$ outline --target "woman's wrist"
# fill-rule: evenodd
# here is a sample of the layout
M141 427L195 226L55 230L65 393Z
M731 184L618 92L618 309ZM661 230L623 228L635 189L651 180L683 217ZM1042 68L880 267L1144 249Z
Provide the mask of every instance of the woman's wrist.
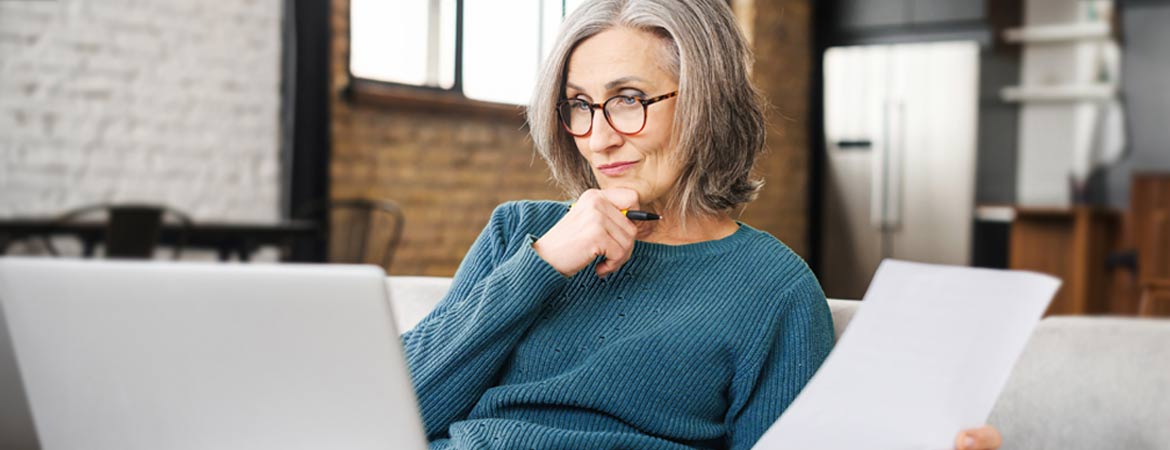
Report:
M537 255L539 257L556 271L566 278L571 278L579 269L576 271L569 271L559 266L558 265L559 261L555 261L553 257L553 252L549 251L546 247L541 245L541 239L535 237L531 237L530 244L533 250Z

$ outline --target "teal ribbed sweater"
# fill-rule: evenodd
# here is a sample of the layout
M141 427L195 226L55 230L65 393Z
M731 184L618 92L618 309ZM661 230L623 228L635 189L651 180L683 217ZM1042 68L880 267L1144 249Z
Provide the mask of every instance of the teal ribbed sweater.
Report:
M720 240L675 246L636 241L631 259L618 271L600 280L591 265L571 278L564 278L534 252L530 243L553 226L568 210L563 202L509 202L497 208L455 275L451 289L434 310L402 338L431 449L613 449L750 448L797 395L831 350L834 337L830 313L819 284L802 260L772 236L742 224L733 235Z

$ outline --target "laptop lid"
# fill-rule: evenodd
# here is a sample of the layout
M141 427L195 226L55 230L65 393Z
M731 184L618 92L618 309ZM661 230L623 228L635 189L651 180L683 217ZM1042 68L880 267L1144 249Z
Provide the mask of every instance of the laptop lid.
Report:
M426 449L426 442L407 368L385 290L384 272L371 266L305 265L218 265L147 262L98 262L73 260L0 258L0 299L11 340L8 360L16 362L27 404L0 406L14 412L0 412L0 429L21 427L21 407L35 425L37 438L44 449L387 449ZM0 448L17 448L30 440L17 434L9 438L0 437Z

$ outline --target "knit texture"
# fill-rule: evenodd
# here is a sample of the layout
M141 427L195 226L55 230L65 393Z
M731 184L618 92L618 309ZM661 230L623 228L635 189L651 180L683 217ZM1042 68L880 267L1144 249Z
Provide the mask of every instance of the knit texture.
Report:
M530 244L567 213L565 203L522 201L500 205L460 266L449 292L429 315L402 337L431 449L617 449L750 448L799 393L831 350L834 335L830 312L817 280L802 260L774 237L741 223L736 233L723 239L676 246L637 241L629 262L603 280L595 275L593 264L567 279L536 254Z

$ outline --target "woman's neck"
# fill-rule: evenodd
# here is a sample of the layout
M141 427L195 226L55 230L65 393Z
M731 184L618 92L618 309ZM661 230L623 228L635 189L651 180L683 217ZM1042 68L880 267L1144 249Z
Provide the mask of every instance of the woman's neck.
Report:
M676 218L677 214L658 212L662 220L636 222L639 230L637 239L646 242L674 245L680 245L722 239L735 233L738 228L738 224L726 214L721 214L702 216L693 216L688 218L685 232Z

